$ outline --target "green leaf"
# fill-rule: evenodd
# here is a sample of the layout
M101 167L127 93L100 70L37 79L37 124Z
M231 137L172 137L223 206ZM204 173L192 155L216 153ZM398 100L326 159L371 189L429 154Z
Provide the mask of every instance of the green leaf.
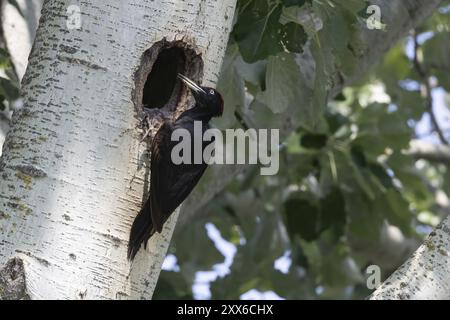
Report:
M183 230L183 232L179 234L175 253L177 257L182 270L188 277L193 275L189 273L194 269L205 270L212 268L212 266L223 261L223 256L217 249L212 241L208 236L205 227L203 223L197 223Z
M281 12L281 6L273 2L257 0L253 0L246 7L242 13L238 16L238 20L233 31L234 37L239 46L242 55L245 61L250 63L255 62L282 51L282 46L279 40L279 19Z
M241 9L238 14L237 22L234 27L233 34L234 38L238 45L243 58L248 63L252 63L269 57L283 51L288 51L297 53L301 52L307 38L302 26L296 23L290 23L284 24L280 23L280 18L282 11L282 5L276 1L262 0L251 0L240 6Z
M10 58L9 54L5 49L1 48L0 49L0 69L5 69L9 67L10 67Z
M237 61L239 57L239 52L236 45L232 45L228 49L222 66L222 70L220 76L217 86L218 89L221 93L224 99L224 112L221 118L214 119L214 123L220 128L231 128L236 124L235 111L245 108L245 92L244 81L237 69Z
M378 180L382 185L386 189L395 187L393 185L393 183L392 178L387 174L386 169L381 166L380 164L376 163L370 163L369 168L372 173Z
M341 189L343 192L349 219L349 230L353 236L366 240L371 243L376 243L379 241L384 220L378 211L373 209L371 205L374 201L369 200L362 192L358 190L351 192Z
M281 41L285 48L290 52L301 53L303 50L303 46L307 40L307 35L301 25L292 22L285 24L282 28L282 36Z
M396 88L400 79L406 79L410 74L411 70L411 66L410 62L407 57L402 46L401 45L397 45L388 52L384 57L383 62L379 67L377 71L378 76L380 76L388 90L391 88Z
M295 54L283 53L269 58L266 75L266 90L258 95L257 99L266 104L276 115L284 112L289 108L296 109L304 119L298 119L306 125L313 120L311 115L312 111L309 105L309 101L311 94L310 89L306 87L306 82L303 78L298 65L295 59Z
M319 213L318 208L312 205L306 200L295 198L293 198L286 201L284 205L284 209L286 218L286 224L289 234L293 236L297 235L306 240L307 241L312 241L316 239L319 235L318 225Z
M193 299L192 291L191 287L186 281L180 272L166 271L162 270L158 279L157 285L152 299L157 300L161 300L180 299L189 300Z
M283 5L286 7L294 6L298 6L300 7L307 1L305 0L282 0Z
M355 163L359 166L358 167L364 168L367 167L367 160L365 156L364 151L362 147L357 145L355 147L355 145L351 147L350 151L351 157L354 163Z
M401 195L397 190L393 189L389 189L385 194L381 195L373 202L374 210L376 210L392 224L397 226L401 229L404 234L408 236L412 234L411 221L413 216L408 207L408 203Z
M335 231L335 235L336 240L344 233L344 229L347 219L347 215L345 205L345 201L340 190L334 186L329 193L325 198L320 200L320 229L323 231L329 228L333 229Z
M306 134L301 137L301 144L304 148L315 149L320 149L326 146L327 140L328 140L328 136L323 134Z
M334 240L338 239L343 234L346 221L346 212L344 199L338 188L332 188L328 195L321 199L318 207L314 205L309 201L305 199L306 194L296 195L288 199L284 204L284 209L286 220L286 224L289 234L294 238L296 234L306 241L312 241L317 239L321 233L329 229L334 230Z
M312 94L313 98L312 102L313 106L311 108L315 115L310 118L317 119L319 114L323 114L324 110L326 110L326 106L328 102L328 93L331 88L331 84L330 82L335 69L334 62L334 58L331 52L330 48L321 48L319 42L314 42L311 49L315 59L316 65L315 74L314 89ZM311 126L313 130L317 128L318 124L317 122L313 122Z
M362 10L366 9L369 4L370 4L369 1L361 0L349 0L343 1L337 0L333 0L333 2L337 5L342 7L349 11L349 13L353 14L357 14L361 12L361 10Z
M12 101L17 99L18 97L19 99L19 89L13 84L11 80L1 77L0 78L0 95L4 96L8 101Z
M360 270L354 259L350 257L346 249L343 245L339 244L334 247L330 252L322 252L322 259L320 269L321 282L325 285L335 287L342 287L347 286L351 283L357 283L363 281Z
M449 59L450 55L450 41L447 40L450 39L450 31L445 31L443 32L437 33L429 40L425 42L423 46L424 58L424 63L427 69L432 70L433 75L435 75L439 81L439 85L443 86L447 91L450 91L450 63Z

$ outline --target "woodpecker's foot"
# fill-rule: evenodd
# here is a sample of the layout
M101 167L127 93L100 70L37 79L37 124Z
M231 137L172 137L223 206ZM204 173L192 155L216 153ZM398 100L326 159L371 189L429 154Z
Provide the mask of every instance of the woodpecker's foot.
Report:
M143 142L149 135L151 131L151 122L149 114L146 112L144 112L144 117L143 117L141 125L143 130L144 130L144 134L142 138L141 137L140 142Z

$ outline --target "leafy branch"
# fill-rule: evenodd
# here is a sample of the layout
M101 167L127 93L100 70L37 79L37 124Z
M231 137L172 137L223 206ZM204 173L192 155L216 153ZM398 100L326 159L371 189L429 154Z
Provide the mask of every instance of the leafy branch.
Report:
M428 70L424 67L420 61L419 56L420 50L420 46L418 42L417 34L414 30L413 34L414 50L413 63L414 67L418 74L424 86L425 104L426 110L430 117L431 122L434 130L437 134L441 143L448 146L449 143L445 136L443 131L440 127L435 113L433 108L432 87L431 89L430 77L428 74Z

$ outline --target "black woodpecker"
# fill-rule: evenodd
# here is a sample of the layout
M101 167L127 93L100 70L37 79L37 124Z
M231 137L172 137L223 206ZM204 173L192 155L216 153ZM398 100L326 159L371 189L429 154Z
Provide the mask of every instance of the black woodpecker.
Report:
M178 78L187 85L195 99L195 105L181 114L175 121L166 120L162 125L154 137L151 144L151 169L150 196L142 209L135 219L131 229L128 250L128 259L132 261L143 243L145 248L150 237L156 232L161 233L164 224L170 216L192 191L207 168L207 164L202 159L202 163L196 164L192 160L190 164L174 164L171 159L172 148L179 142L171 141L172 131L181 128L188 130L191 135L191 142L193 146L194 128L194 121L200 121L202 126L202 134L210 128L209 123L212 117L219 117L223 114L224 102L220 93L212 88L199 86L193 81L179 73ZM213 141L202 142L203 150Z

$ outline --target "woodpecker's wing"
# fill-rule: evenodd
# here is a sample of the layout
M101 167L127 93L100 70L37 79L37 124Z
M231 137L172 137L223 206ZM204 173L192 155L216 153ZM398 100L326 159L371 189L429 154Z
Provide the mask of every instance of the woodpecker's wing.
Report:
M128 259L132 261L140 248L142 243L146 246L148 240L155 232L161 228L164 221L160 203L164 201L159 194L163 193L161 183L162 179L167 179L171 180L171 170L163 163L168 162L165 149L170 148L172 129L172 124L169 122L165 122L158 131L152 141L151 148L151 198L147 199L143 207L135 219L131 228L130 237L128 248ZM154 196L157 191L158 195Z
M207 164L184 164L176 165L172 162L171 155L172 149L178 142L171 141L171 137L172 133L176 128L181 127L191 132L191 140L193 140L193 122L188 119L181 119L174 125L167 123L162 126L153 140L152 145L151 174L151 213L153 225L157 232L161 232L163 225L176 208L181 204L192 191L207 168Z
M162 205L167 200L167 194L165 194L169 181L173 180L173 173L170 166L171 160L170 156L171 144L171 137L173 130L172 124L166 122L160 128L152 141L151 148L151 186L150 190L151 214L153 225L156 231L161 232L165 220Z

